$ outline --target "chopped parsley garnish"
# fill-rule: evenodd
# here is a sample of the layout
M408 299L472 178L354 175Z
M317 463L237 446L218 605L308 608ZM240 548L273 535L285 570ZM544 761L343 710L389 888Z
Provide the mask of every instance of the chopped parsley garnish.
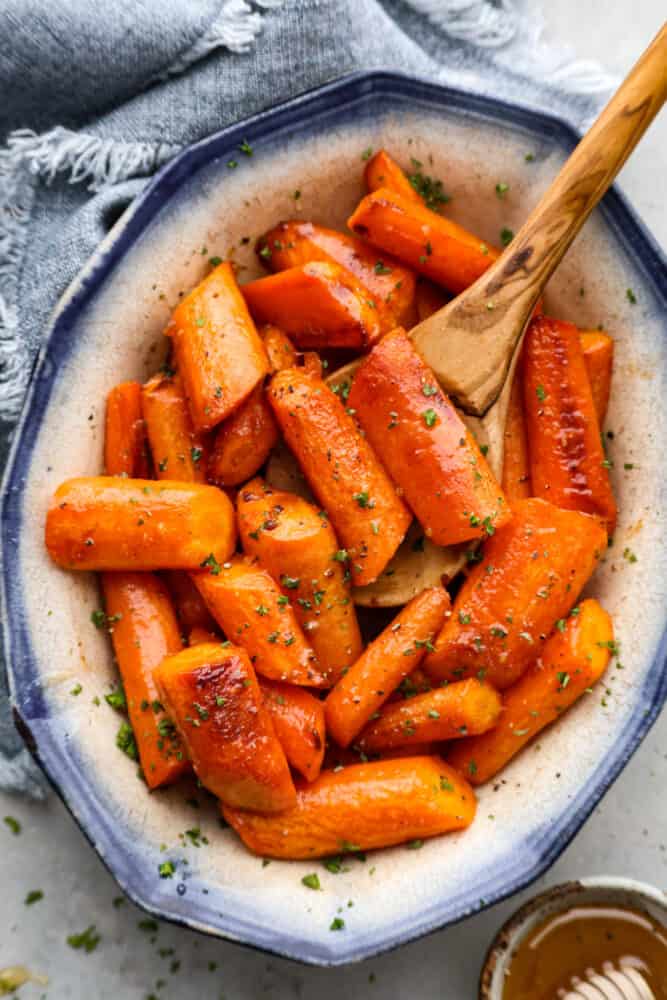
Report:
M39 890L33 890L28 892L25 898L24 903L26 905L32 905L37 902L43 899L44 895L43 891Z
M441 180L425 175L421 170L422 164L419 160L412 158L411 163L415 171L407 175L411 186L424 201L427 207L433 211L439 212L442 206L451 200L449 195L445 193Z
M217 560L213 553L211 553L200 564L201 568L209 568L211 574L216 576L220 574L222 567L220 563Z
M222 258L218 256L213 256L209 258L209 262L210 266L215 267L219 266L222 262Z
M21 825L18 820L11 816L5 816L3 821L14 835L17 836L21 833Z
M406 844L407 849L413 850L420 849L423 845L423 840L419 839L414 840L410 841Z
M311 873L304 876L301 880L302 884L306 887L312 890L321 890L321 886L320 882L319 877L316 873Z
M339 917L335 917L332 921L329 929L332 931L339 931L344 929L345 925L345 921Z
M559 683L559 687L558 690L561 691L566 688L570 681L570 676L568 672L562 671L557 673L557 679Z
M136 761L138 758L138 752L134 735L132 728L128 722L123 722L118 730L116 738L116 746L126 754L131 759Z
M348 553L346 549L340 549L334 553L332 557L333 561L343 562L347 561L348 557Z
M126 709L126 698L123 689L119 687L105 696L106 701L113 709L122 710Z
M422 392L424 396L429 397L436 395L438 391L437 386L430 384L424 383L422 386Z
M192 460L196 465L200 461L203 453L202 449L198 447L191 447L191 456Z
M239 149L244 155L251 156L253 155L253 148L246 139L240 144Z
M299 588L300 582L300 578L291 577L287 575L283 575L280 579L281 584L286 588L290 590L294 590Z
M167 861L160 864L158 868L159 876L163 879L172 878L176 870L174 865L172 861Z
M362 153L361 157L362 161L366 161L366 160L370 159L373 154L373 147L367 147Z
M66 939L68 945L75 950L79 950L83 949L86 953L94 952L102 937L97 933L95 925L90 925L81 933L68 936Z
M637 299L632 289L628 288L626 291L626 296L629 302L633 305L637 303Z
M496 194L499 198L503 199L509 190L509 184L504 182L500 182L496 184L495 189Z
M536 394L538 401L543 402L547 398L547 394L543 386L540 383L536 388Z
M504 226L501 230L500 235L501 241L503 246L508 246L513 239L515 234L512 230Z
M369 495L367 491L361 491L363 492L354 493L353 498L357 503L359 507L363 508L367 508L373 506L373 504L370 500Z
M392 273L392 269L384 264L383 260L378 260L374 266L374 270L376 274L380 275L384 275Z
M430 408L423 412L422 416L427 427L431 428L436 424L437 416L436 411Z
M440 779L440 789L446 791L454 791L454 785L447 779L441 776Z

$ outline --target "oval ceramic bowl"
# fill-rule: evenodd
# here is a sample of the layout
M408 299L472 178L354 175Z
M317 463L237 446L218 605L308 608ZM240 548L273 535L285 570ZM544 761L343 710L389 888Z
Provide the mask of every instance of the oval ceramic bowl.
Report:
M616 540L593 585L616 622L624 669L610 668L606 682L512 763L498 783L480 790L478 819L466 833L435 839L418 850L392 849L350 862L336 875L316 864L325 891L311 892L300 883L313 864L272 862L267 868L219 824L212 803L193 811L180 788L148 796L133 764L113 746L119 720L101 698L115 679L109 644L89 620L100 599L93 577L62 572L50 563L43 546L44 517L51 494L61 479L101 470L104 396L116 381L149 376L162 361L164 327L174 303L207 272L209 255L234 256L244 280L258 273L252 242L267 227L294 215L340 227L361 195L364 150L386 146L400 161L419 160L426 172L442 178L452 198L447 213L489 242L498 242L501 227L517 228L578 138L564 123L531 111L383 72L346 78L197 143L168 164L126 212L58 306L36 369L7 474L3 519L5 640L14 710L29 744L91 842L129 896L156 915L311 963L334 964L367 957L464 917L524 886L555 860L647 732L665 697L665 552L661 519L667 378L667 280L659 251L617 192L609 192L551 282L547 302L554 312L587 328L604 323L617 340L616 376L608 423L621 516ZM177 877L160 880L157 866L167 858L177 863ZM345 931L328 930L342 909ZM505 199L494 192L500 181L510 185ZM193 826L209 843L195 848ZM252 157L238 150L244 139L252 145Z
M479 1000L502 1000L504 983L515 953L527 935L547 917L564 912L575 906L596 906L627 907L645 913L657 923L667 928L667 893L644 883L625 878L604 876L595 876L555 886L526 903L503 925L492 943L483 966L480 979Z

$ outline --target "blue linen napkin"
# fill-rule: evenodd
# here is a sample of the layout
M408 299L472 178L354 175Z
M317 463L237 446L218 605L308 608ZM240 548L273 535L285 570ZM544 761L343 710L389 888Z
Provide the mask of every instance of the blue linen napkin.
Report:
M0 48L0 204L0 467L4 462L40 338L54 304L119 215L155 171L184 146L239 119L350 71L382 67L401 70L482 93L530 102L560 114L582 129L594 116L615 83L597 65L571 61L568 54L540 42L541 25L532 0L252 0L114 0L109 4L91 4L84 0L5 0L0 11L0 37L12 43ZM40 796L46 787L11 722L4 673L0 668L0 788Z

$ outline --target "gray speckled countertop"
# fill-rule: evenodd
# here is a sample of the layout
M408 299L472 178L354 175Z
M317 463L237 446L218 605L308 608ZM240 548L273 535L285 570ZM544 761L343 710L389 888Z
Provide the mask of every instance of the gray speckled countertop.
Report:
M0 969L19 963L48 978L48 985L28 984L19 991L23 999L147 1000L153 992L162 1000L197 997L207 1000L296 997L353 1000L376 996L386 1000L471 1000L475 997L478 972L487 946L497 927L521 902L539 888L583 875L611 873L667 885L667 716L664 712L635 757L552 869L529 890L461 924L385 956L354 966L332 970L310 969L164 924L156 930L138 928L143 915L127 901L115 908L116 886L55 795L45 804L30 804L0 793L0 817L10 814L20 821L22 829L18 837L0 823ZM612 70L622 74L656 31L664 14L663 0L637 0L632 4L614 0L553 0L546 5L547 39L569 43L578 56L596 58ZM620 184L662 245L667 244L666 178L667 174L667 113L662 115L622 173ZM74 951L66 944L66 936L80 931L94 923L102 939L94 952ZM28 891L42 889L44 898L27 907L24 902Z

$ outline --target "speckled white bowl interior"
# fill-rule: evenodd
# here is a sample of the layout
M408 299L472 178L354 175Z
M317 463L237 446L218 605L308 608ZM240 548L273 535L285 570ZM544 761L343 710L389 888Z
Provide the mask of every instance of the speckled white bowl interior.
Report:
M220 929L211 914L235 914L236 924L227 934L309 960L334 962L371 953L438 926L442 901L466 900L467 913L498 893L505 871L516 883L539 866L552 825L581 804L595 781L604 785L606 760L630 719L651 709L640 690L656 656L665 620L664 453L667 430L667 344L655 298L638 262L624 251L600 211L590 219L548 288L547 309L588 329L602 324L616 340L614 384L606 427L612 430L613 482L621 511L615 541L589 588L612 614L622 653L597 688L507 767L499 783L480 788L478 818L468 831L426 842L421 850L390 849L347 865L337 876L312 863L261 863L230 832L220 828L213 805L194 811L179 788L149 796L132 763L113 744L120 719L102 700L117 677L107 637L91 626L90 613L100 605L96 581L91 575L62 572L50 562L43 545L43 522L52 492L64 478L101 472L105 396L115 382L151 376L164 356L163 329L180 291L190 289L207 271L211 254L236 260L242 282L261 273L253 255L254 238L279 221L297 216L340 228L362 194L362 151L383 146L404 165L417 158L427 172L441 178L451 198L446 214L490 242L498 243L501 227L517 228L566 157L558 140L512 124L416 103L396 109L388 100L330 127L323 120L315 127L258 141L252 158L237 154L238 168L229 169L226 155L187 177L78 314L68 334L74 346L60 370L41 373L55 382L27 471L22 500L22 528L17 542L26 618L40 684L48 707L50 732L72 749L73 766L90 781L87 807L102 811L119 836L112 853L100 837L96 843L125 887L146 904L204 929ZM138 842L160 900L149 899L111 854ZM158 885L157 866L168 856L179 863L179 878ZM301 885L302 876L317 867L324 891L314 893ZM197 825L210 843L197 849L180 835ZM346 931L330 933L329 924L342 908ZM500 180L510 186L504 199L494 189ZM113 244L125 224L122 219L109 238ZM70 694L76 682L84 689L78 697ZM563 828L563 847L573 829Z

